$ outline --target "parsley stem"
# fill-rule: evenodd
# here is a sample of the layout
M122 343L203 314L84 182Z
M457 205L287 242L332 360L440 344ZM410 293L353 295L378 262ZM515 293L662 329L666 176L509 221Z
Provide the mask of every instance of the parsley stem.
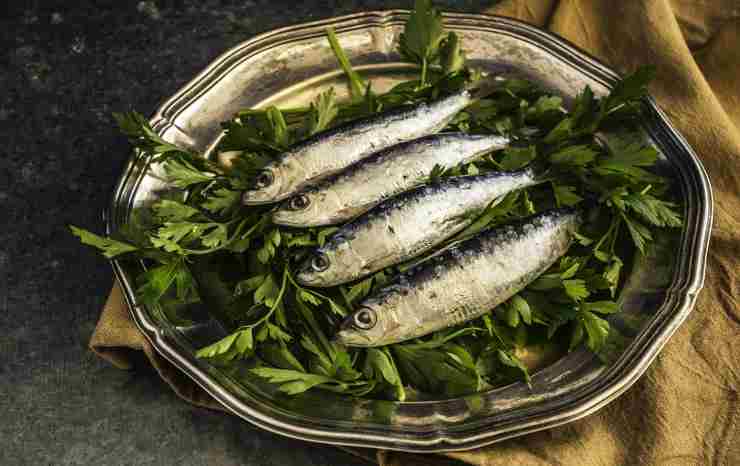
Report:
M189 249L183 248L183 251L188 255L202 255L209 254L216 251L224 249L238 239L245 239L248 237L262 224L265 217L256 223L246 232L239 238L239 234L242 228L247 224L248 218L242 219L235 231L229 239L220 245L207 249ZM232 222L227 222L228 224Z
M420 87L424 87L426 84L427 75L427 71L428 65L426 57L425 56L422 60L422 64L420 82Z
M332 299L327 296L313 290L309 290L297 284L294 280L291 274L290 275L289 273L288 278L290 282L295 288L299 290L310 294L318 297L326 301L332 301L330 300Z
M617 227L621 220L619 217L614 217L607 232L606 232L594 247L593 250L594 252L599 250L601 246L612 234L615 228Z
M345 302L349 310L350 308L350 311L353 307L352 303L344 286L340 286L340 291Z
M335 352L333 347L320 327L313 315L306 306L300 303L299 308L304 318L314 332L333 362L335 359ZM320 293L314 291L310 291L297 284L290 273L288 273L287 277L290 282L297 290L317 296L331 303L332 299Z
M334 349L311 312L304 303L299 303L298 307L304 319L319 340L324 349L332 361L332 362L336 359Z
M244 326L244 328L254 328L261 324L271 317L274 312L282 301L283 296L287 286L287 278L289 273L287 265L283 273L283 278L280 290L272 306L271 305L267 313L255 322L251 324Z
M618 238L619 232L619 226L620 228L622 222L622 218L621 217L617 217L615 223L615 230L613 234L612 235L610 247L610 253L614 256L614 252L617 238Z
M345 53L337 39L334 29L330 27L326 31L328 40L336 58L347 77L349 81L350 91L353 100L356 101L362 99L364 86L362 79L356 71L354 71Z

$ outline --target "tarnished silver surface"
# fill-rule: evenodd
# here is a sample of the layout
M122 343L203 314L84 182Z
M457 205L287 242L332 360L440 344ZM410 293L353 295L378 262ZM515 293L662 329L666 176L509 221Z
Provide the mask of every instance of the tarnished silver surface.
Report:
M356 311L345 319L336 337L338 342L350 346L372 347L393 344L466 322L481 316L521 291L566 253L581 222L581 215L572 209L557 209L537 214L521 221L484 231L445 250L441 253L393 279L389 284L361 301Z
M390 266L414 259L458 233L475 221L474 214L483 212L494 200L500 199L510 192L529 187L540 182L535 175L533 169L511 172L491 172L479 175L448 177L400 194L383 202L357 218L344 225L330 237L322 247L315 249L296 274L297 281L305 285L324 287L350 282Z
M650 98L644 100L644 129L634 137L648 138L664 156L661 169L676 180L684 206L684 227L659 238L645 257L637 257L620 299L625 311L611 318L613 331L604 364L587 351L574 351L533 375L531 389L521 382L464 398L418 402L396 402L342 399L323 392L288 397L249 373L247 365L222 370L194 357L195 349L217 338L221 330L212 320L183 329L156 308L143 307L134 296L134 277L143 269L140 262L117 260L111 261L136 323L158 351L235 414L267 430L300 439L335 444L416 451L436 451L468 449L573 421L597 410L622 393L636 381L691 310L703 282L712 213L712 200L708 178L697 157ZM373 82L373 90L381 92L409 76L410 64L401 64L395 48L407 11L387 11L363 13L284 28L257 36L224 53L161 107L152 120L155 130L167 140L208 154L220 136L219 122L233 116L241 108L275 104L279 106L305 105L319 92L333 85L346 96L345 84L323 33L326 27L333 26L353 65ZM587 84L599 95L605 94L618 77L614 72L560 38L520 22L486 15L446 14L446 27L460 35L471 64L489 71L511 73L530 79L563 96L567 104ZM168 189L157 166L152 166L143 154L135 154L116 188L107 219L109 233L132 219L134 208L145 206Z

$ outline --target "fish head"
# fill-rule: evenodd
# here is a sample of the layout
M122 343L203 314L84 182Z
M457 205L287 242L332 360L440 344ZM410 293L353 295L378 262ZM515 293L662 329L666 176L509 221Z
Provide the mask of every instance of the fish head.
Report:
M265 166L258 171L254 179L253 188L246 190L242 197L243 203L247 205L254 205L265 204L278 201L285 198L292 188L286 175L287 171L284 165L274 162Z
M338 330L334 337L334 341L339 344L346 346L363 347L371 347L384 345L388 335L389 320L388 315L377 308L371 303L364 303L361 307L347 317L341 322Z
M296 279L300 284L308 286L326 287L336 285L350 281L362 275L362 263L355 254L349 241L340 233L335 233L322 247L315 250L301 264L296 275Z
M319 199L320 195L317 190L309 189L294 195L283 201L273 213L273 222L280 225L292 226L297 227L321 224L324 216Z

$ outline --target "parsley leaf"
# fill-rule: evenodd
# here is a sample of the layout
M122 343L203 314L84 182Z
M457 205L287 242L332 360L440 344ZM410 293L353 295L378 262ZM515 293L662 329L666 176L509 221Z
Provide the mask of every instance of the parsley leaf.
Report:
M500 163L501 169L509 171L517 170L526 166L534 160L537 156L536 147L532 145L525 147L515 147L511 146L506 148L503 152L504 156Z
M162 139L152 128L148 120L142 115L134 111L125 113L113 113L113 116L117 123L122 133L128 136L130 143L141 150L155 154L160 158L166 155L189 154L188 152Z
M236 191L225 188L219 188L210 192L202 204L202 207L213 213L220 214L224 213L235 206L239 201L241 197L241 192Z
M653 239L652 235L649 229L636 220L628 216L623 211L619 213L627 227L631 237L635 245L641 253L645 253L646 244Z
M288 131L286 122L282 113L276 106L269 106L266 112L267 120L269 124L269 134L276 145L281 148L286 148L289 144L289 138L290 136Z
M558 96L551 96L543 95L536 100L534 104L526 109L526 116L528 120L545 117L549 113L555 112L560 113L562 105L562 98Z
M369 348L366 353L363 369L363 373L367 378L382 381L393 387L395 394L395 398L400 401L406 400L406 394L401 377L390 353L386 348Z
M572 118L575 127L580 128L586 132L594 132L598 126L599 121L597 118L598 110L598 103L590 87L586 86L580 94L576 97L572 114Z
M218 341L200 349L196 353L197 358L216 358L227 362L239 357L243 357L249 354L254 348L253 334L251 328L246 328L238 330Z
M521 295L515 295L503 305L504 311L504 318L507 324L511 327L518 327L521 320L527 325L532 325L532 311L527 301Z
M301 372L294 370L265 367L251 369L251 372L261 377L266 378L272 383L280 384L279 389L288 394L293 395L304 392L309 389L317 385L334 382L332 378L320 375Z
M609 285L609 289L612 297L616 296L615 295L617 286L619 282L620 274L621 270L623 266L623 261L619 257L615 255L610 255L608 261L608 265L604 270L602 275Z
M583 311L595 312L602 314L612 314L618 312L620 309L619 305L613 301L598 301L594 302L585 302L581 303L580 308Z
M448 170L448 168L440 164L435 164L435 165L430 173L429 178L429 183L437 182L441 179Z
M79 238L82 243L99 249L104 256L109 259L124 254L140 250L137 246L110 238L99 236L88 231L74 226L69 227L73 234Z
M197 300L197 292L195 282L187 267L183 261L178 259L156 267L151 268L136 278L139 285L137 289L137 295L143 304L149 306L156 305L174 283L176 286L176 294L179 298L190 297L194 300Z
M265 119L264 112L260 112L259 116L249 115L241 116L221 124L224 134L219 146L222 151L242 150L259 151L257 152L266 151L272 153L279 152L281 148L274 144L274 138L268 134L264 134L260 127L266 127L265 122L258 126L257 122ZM241 159L243 163L247 160Z
M585 331L583 323L580 319L573 322L573 324L569 345L569 351L572 351L574 349L582 342L585 335Z
M624 201L627 206L638 214L644 219L653 225L660 227L680 227L682 223L680 215L673 210L678 206L675 203L664 201L644 192L627 194L624 198Z
M576 188L572 186L563 185L559 185L553 184L553 193L555 197L558 207L563 206L572 206L576 205L584 199L576 193Z
M587 338L586 342L588 347L594 352L598 352L604 344L609 333L609 323L592 312L585 311L580 314L580 320L586 332Z
M199 183L208 182L212 181L216 175L212 173L206 172L199 170L186 160L178 159L167 160L164 166L164 170L168 181L175 187L180 188L187 188L192 185Z
M574 301L578 302L588 297L591 294L586 286L585 280L581 279L569 279L561 281L566 294L568 296Z
M634 180L645 180L650 181L655 179L655 176L640 167L648 167L653 165L656 161L658 157L658 152L653 146L645 146L638 142L634 142L611 150L610 154L606 157L598 161L594 169L595 173L606 176L611 175L622 175Z
M647 94L647 84L654 78L656 71L655 67L651 66L642 66L631 74L618 81L610 93L602 103L603 113L607 113L613 111L628 102L637 100Z
M154 212L157 217L164 221L176 222L188 220L194 216L200 214L199 210L177 201L167 199L163 199L156 202L152 207Z
M264 264L268 264L274 256L281 241L280 229L275 228L265 235L264 242L261 248L257 252L257 259Z
M544 138L544 142L550 144L554 144L564 140L572 136L574 131L574 121L572 117L566 117L559 122L556 126L552 128Z
M481 386L480 376L475 368L465 364L458 353L447 350L431 349L404 344L398 344L391 347L392 354L397 362L402 377L414 386L431 393L446 393L452 396L457 396L477 392ZM468 356L464 359L472 361L472 357Z
M334 233L340 229L337 227L325 227L321 229L320 229L317 235L317 240L318 244L320 247L324 245L328 236Z
M493 222L500 218L506 217L512 212L520 197L520 192L516 191L508 194L501 198L495 199L478 217L476 221L455 236L453 240L465 238L473 235L485 229Z
M497 352L498 358L501 363L507 366L511 367L520 371L525 380L528 386L531 382L531 380L528 369L518 357L514 353L510 351L506 351L499 349Z
M346 294L345 297L347 301L351 303L363 298L368 295L371 289L373 277L369 277L365 279L352 286Z
M222 224L214 223L208 231L208 233L202 235L200 239L204 247L214 249L219 247L225 244L228 238L228 230L226 225Z
M309 134L314 134L327 128L338 115L338 109L333 88L329 88L328 90L320 94L317 98L311 105L311 110L309 113Z
M461 47L459 39L455 32L449 32L447 36L441 44L440 51L440 57L443 73L446 75L462 70L464 68L466 59L465 54Z
M440 45L444 37L441 13L434 9L430 0L416 0L414 9L410 14L405 24L404 31L400 34L399 45L399 52L405 60L418 64L422 67L420 81L422 86L427 83L427 73L428 67L438 57ZM460 59L455 57L452 62Z
M236 285L234 289L234 296L242 296L246 294L259 288L262 283L267 279L267 275L256 275L247 279L239 281Z
M589 146L583 145L574 145L560 150L554 153L550 154L549 159L551 163L556 164L579 166L585 165L591 162L595 159L597 152Z

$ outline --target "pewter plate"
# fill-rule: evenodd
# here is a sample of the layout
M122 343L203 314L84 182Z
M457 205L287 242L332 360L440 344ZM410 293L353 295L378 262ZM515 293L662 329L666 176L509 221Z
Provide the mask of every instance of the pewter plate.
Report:
M112 260L114 272L122 285L135 322L155 349L235 414L264 429L287 436L320 443L426 452L468 449L570 422L592 413L620 395L638 379L691 310L703 282L712 213L711 189L706 173L690 147L651 98L645 98L643 128L631 135L655 145L662 154L661 170L674 178L684 205L684 227L660 237L648 254L635 260L620 298L624 312L614 317L604 362L585 350L571 352L533 375L531 389L521 382L462 398L415 402L398 402L344 399L320 392L289 398L247 371L246 364L226 371L194 357L195 349L225 334L218 324L209 320L183 325L157 309L139 305L134 292L135 277L145 266L137 261ZM227 51L161 106L151 121L156 131L167 141L208 154L220 137L219 122L231 118L239 109L269 105L292 106L305 104L330 85L346 97L346 86L325 37L325 28L333 26L353 65L381 91L408 77L413 68L401 62L395 48L407 11L381 11L363 13L284 28L257 36ZM562 96L567 104L587 84L599 95L605 95L618 77L612 70L558 37L520 22L486 15L445 14L445 26L460 35L471 64L490 72L506 73L528 78ZM106 220L109 234L131 220L136 208L145 207L170 189L146 154L135 153L117 185Z

